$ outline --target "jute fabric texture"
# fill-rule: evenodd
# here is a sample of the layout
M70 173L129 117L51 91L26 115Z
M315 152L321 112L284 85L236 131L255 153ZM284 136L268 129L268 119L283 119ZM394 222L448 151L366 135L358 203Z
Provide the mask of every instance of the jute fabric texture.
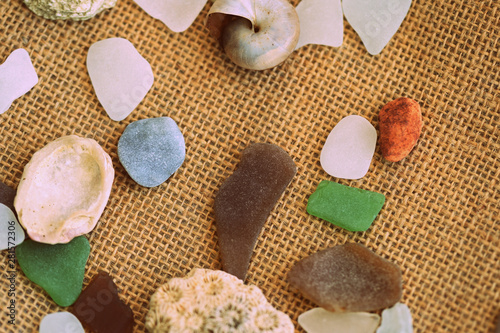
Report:
M299 333L298 315L316 306L287 284L286 275L296 261L330 246L351 242L363 244L402 268L404 290L402 300L413 313L415 332L493 332L495 318L500 314L499 131L499 60L500 8L497 0L414 1L398 32L378 56L369 55L351 26L344 20L344 43L339 49L311 44L300 49L280 66L260 72L245 70L231 63L204 25L210 2L187 31L176 34L141 10L132 0L119 0L115 8L84 22L50 21L34 15L20 0L0 1L0 63L16 48L27 49L40 79L38 84L0 116L0 181L16 189L24 167L36 151L63 135L73 134L96 139L112 158L116 176L109 202L95 229L87 235L92 248L86 269L84 285L101 269L111 273L124 301L134 310L137 332L145 331L144 322L151 294L170 278L183 276L196 267L221 269L213 209L214 198L223 181L236 169L242 150L251 142L273 142L289 152L299 171L273 210L257 242L245 283L260 286L269 301L292 318ZM403 95L419 101L423 112L424 126L420 140L409 156L397 164L384 161L378 146L367 176L357 181L335 179L323 171L318 160L329 131L345 116L353 114L364 116L378 129L378 112L384 104ZM86 67L87 50L94 42L111 37L126 37L151 64L155 78L154 85L138 108L122 122L111 121L97 100ZM117 143L126 126L137 119L168 116L176 120L186 140L186 161L166 183L150 189L139 186L128 175L118 160ZM319 182L325 179L385 194L387 201L369 231L353 233L306 214L306 203ZM41 288L29 282L18 266L15 282L16 327L8 325L9 280L0 278L0 332L37 332L42 316L65 309L59 308ZM1 276L7 276L7 251L2 251L0 263Z

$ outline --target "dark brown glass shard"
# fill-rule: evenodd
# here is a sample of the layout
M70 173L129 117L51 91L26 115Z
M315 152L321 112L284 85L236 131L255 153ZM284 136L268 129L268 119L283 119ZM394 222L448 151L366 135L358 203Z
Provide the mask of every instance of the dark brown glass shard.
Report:
M133 333L134 317L133 312L129 306L120 300L117 288L109 274L101 270L90 282L73 305L72 311L85 327L95 333Z
M242 154L240 164L233 174L223 183L215 199L215 214L217 231L222 260L223 270L243 280L244 281L256 241L267 218L278 200L296 173L296 167L291 157L281 148L276 145L265 143L254 143L247 147Z
M374 311L390 307L400 300L402 293L402 275L398 266L379 256L367 248L359 244L350 243L333 247L316 253L298 262L291 270L288 275L288 280L292 285L300 290L302 294L319 306L330 311L365 312Z
M13 204L16 194L16 190L13 189L1 182L0 183L0 203L3 204L8 207L16 214L16 211Z

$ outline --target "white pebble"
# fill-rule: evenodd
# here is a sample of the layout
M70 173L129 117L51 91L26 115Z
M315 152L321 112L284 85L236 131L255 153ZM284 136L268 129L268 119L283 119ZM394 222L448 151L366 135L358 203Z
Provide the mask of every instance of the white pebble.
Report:
M404 304L400 303L396 303L392 308L386 309L382 312L382 317L381 326L377 329L376 333L413 333L412 318L411 313L408 307Z
M72 314L68 312L59 312L53 313L44 316L40 324L39 333L56 333L54 332L63 333L83 333L85 332L82 325L76 317Z
M344 15L351 26L357 32L369 53L373 55L379 54L397 31L407 14L411 4L412 0L344 0L342 1Z
M25 234L23 229L19 224L15 215L10 208L5 205L0 203L0 250L4 250L10 248L12 248L20 244L25 240Z
M331 312L321 308L314 308L302 314L298 318L298 322L307 333L330 333L334 332L351 333L374 333L380 321L380 317L376 314L363 312L345 312L347 313Z
M142 101L152 86L154 81L154 77L150 64L145 60L128 40L121 38L111 38L97 42L90 47L87 58L87 65L92 84L99 100L101 104L112 120L119 121L125 119Z
M38 82L38 77L27 51L23 49L17 49L11 53L4 63L0 67L0 114L1 114L8 110L14 100L24 95L34 87Z
M360 116L352 115L344 118L335 126L329 135L321 152L320 160L322 168L330 175L338 178L351 179L358 179L363 177L367 172L369 168L374 154L377 138L377 134L375 129L368 120Z

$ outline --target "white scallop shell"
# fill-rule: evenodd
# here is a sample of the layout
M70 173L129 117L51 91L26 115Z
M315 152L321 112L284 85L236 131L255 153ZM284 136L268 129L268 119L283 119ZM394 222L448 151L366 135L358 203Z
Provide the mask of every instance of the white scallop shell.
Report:
M109 197L114 177L114 171L110 157L95 140L72 135L60 138L50 143L34 154L30 162L26 165L19 185L14 203L21 224L27 231L31 239L40 242L52 244L59 243L66 243L75 237L89 232L94 228L104 209Z

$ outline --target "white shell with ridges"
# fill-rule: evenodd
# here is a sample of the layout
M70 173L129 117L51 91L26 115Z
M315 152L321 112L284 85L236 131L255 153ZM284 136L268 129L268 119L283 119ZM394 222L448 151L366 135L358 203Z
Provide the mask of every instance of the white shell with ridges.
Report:
M46 18L55 20L60 19L85 20L89 19L93 17L104 10L111 8L116 4L117 0L24 0L25 4L36 14Z
M207 25L212 35L220 41L228 57L236 64L247 69L262 70L276 66L285 60L294 50L299 38L300 28L299 19L294 7L286 0L216 0L208 13Z
M114 171L110 157L95 140L71 135L62 137L50 143L34 154L30 162L26 165L18 187L14 205L18 215L19 221L26 230L31 239L39 242L52 244L69 242L73 238L89 232L94 228L106 205L109 197L114 177Z
M146 327L149 332L161 333L172 332L216 332L293 333L294 327L289 317L282 312L275 309L267 301L261 290L257 286L244 285L243 281L225 272L206 269L194 269L184 278L174 278L159 288L152 297L150 303L150 309L146 317Z

